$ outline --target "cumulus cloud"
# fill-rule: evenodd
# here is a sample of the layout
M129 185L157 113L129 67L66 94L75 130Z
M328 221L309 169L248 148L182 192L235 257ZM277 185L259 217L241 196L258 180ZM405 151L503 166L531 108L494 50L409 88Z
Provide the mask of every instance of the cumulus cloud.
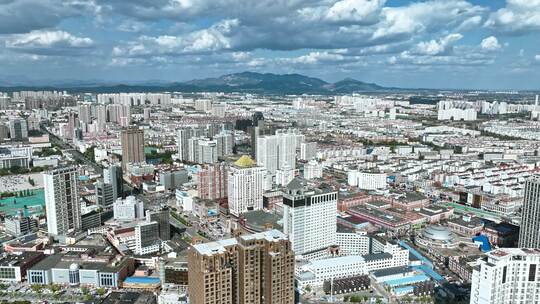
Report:
M540 54L536 54L538 55L534 55L536 56L534 57L536 61L540 62Z
M498 41L498 40L495 36L491 36L482 40L480 44L481 49L485 51L495 51L501 48L501 46Z
M485 24L486 27L492 28L504 33L519 34L540 30L540 0L507 0L506 6L491 14Z
M91 48L94 44L94 42L91 38L83 37L78 37L64 31L55 31L38 30L25 34L15 34L6 41L6 48L20 52L42 55L72 55L77 54L79 50Z
M447 54L451 52L453 48L453 43L463 38L463 35L458 33L454 33L446 36L440 39L436 40L432 40L425 42L420 42L414 50L415 53L423 55L438 55Z

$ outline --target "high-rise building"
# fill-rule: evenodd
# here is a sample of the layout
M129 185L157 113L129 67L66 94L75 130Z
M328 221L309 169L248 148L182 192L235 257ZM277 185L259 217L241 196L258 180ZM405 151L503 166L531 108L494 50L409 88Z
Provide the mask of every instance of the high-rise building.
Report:
M195 161L197 163L204 164L208 164L217 163L218 159L218 153L217 144L215 140L211 140L207 138L199 138L197 142L197 150Z
M276 229L259 233L240 236L236 238L222 240L210 243L194 245L188 250L188 288L191 304L209 304L220 303L224 304L243 303L276 304L294 304L294 255L290 243L285 235Z
M169 218L169 212L170 212L168 208L165 208L157 210L146 210L146 218L147 222L154 222L158 223L158 234L160 239L164 241L171 239L171 234Z
M97 132L100 133L104 132L106 128L107 118L107 110L106 106L102 105L97 105L95 109L96 115Z
M91 109L91 105L87 103L83 103L78 106L78 116L80 121L84 123L89 124L92 120Z
M15 119L9 120L9 124L10 138L13 140L23 140L28 138L28 129L26 120L19 118Z
M38 223L37 219L32 218L28 216L23 216L22 212L18 212L18 214L12 217L5 218L4 223L5 231L9 234L13 236L21 236L29 233L38 229Z
M115 200L123 195L123 173L121 167L116 165L111 165L103 170L103 174L104 178L103 179L104 183L112 185L113 192L113 196L114 200Z
M223 163L219 164L207 165L197 172L197 184L198 196L202 199L208 199L213 200L225 198L227 197L227 166Z
M108 183L104 183L104 182L105 181L101 180L95 183L95 189L97 204L101 207L107 207L112 205L116 199L114 196L114 192L113 185Z
M258 210L262 209L263 202L264 184L266 170L262 167L257 166L255 162L248 156L244 155L237 160L234 164L230 166L227 179L228 185L227 194L228 192L228 203L231 214L238 216L242 213L253 210Z
M188 161L189 159L189 150L188 141L192 136L192 129L190 128L182 128L177 131L177 143L179 159L183 161Z
M304 161L308 161L316 157L317 149L317 143L315 142L304 142L300 144L300 155L299 159Z
M486 256L479 259L477 267L473 270L470 300L470 304L497 304L540 303L540 249L501 248L486 253Z
M145 121L149 121L151 118L151 108L144 108L143 113L143 117Z
M127 164L132 163L141 163L145 162L144 143L144 132L142 129L134 128L129 128L122 130L121 134L122 156L122 168L125 170Z
M275 174L276 170L286 168L284 167L295 169L296 167L296 150L297 148L303 140L303 135L297 133L293 130L278 130L275 135L261 136L257 138L257 164L266 168L271 174Z
M160 251L161 246L161 242L159 238L159 224L154 221L150 222L146 222L135 225L135 248L134 253L140 255L144 255Z
M217 147L217 151L218 157L221 157L233 154L234 144L234 135L232 132L228 131L222 131L222 132L214 136L213 138L216 142Z
M81 229L81 212L78 189L78 180L79 176L77 167L69 167L57 168L43 173L44 185L47 222L48 233L54 236L65 235L73 231L77 231Z
M540 248L540 175L535 175L526 181L522 209L522 218L520 227L518 247L522 248Z
M337 200L338 196L337 192L330 189L326 189L311 187L306 180L297 177L288 184L283 195L283 232L288 235L293 247L295 254L300 255L325 250L336 243L337 215Z

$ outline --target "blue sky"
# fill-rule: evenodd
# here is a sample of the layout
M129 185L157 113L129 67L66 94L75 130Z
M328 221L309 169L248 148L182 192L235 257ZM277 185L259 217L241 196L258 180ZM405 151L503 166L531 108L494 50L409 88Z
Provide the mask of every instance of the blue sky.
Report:
M393 0L113 0L0 0L0 84L47 84L67 81L130 82L153 81L180 81L244 71L283 73L300 73L332 81L347 77L389 86L439 88L520 89L540 89L540 0L478 0L474 1L448 0L416 1Z

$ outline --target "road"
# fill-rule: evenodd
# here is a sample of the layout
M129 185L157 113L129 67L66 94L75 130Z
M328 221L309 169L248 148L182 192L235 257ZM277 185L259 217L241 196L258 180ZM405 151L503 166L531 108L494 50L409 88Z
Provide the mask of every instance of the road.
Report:
M85 156L68 143L58 137L52 133L43 126L40 128L49 135L49 139L52 144L57 146L69 152L73 157L77 161L85 165L92 167L97 173L102 174L103 172L103 168L92 160L87 159Z

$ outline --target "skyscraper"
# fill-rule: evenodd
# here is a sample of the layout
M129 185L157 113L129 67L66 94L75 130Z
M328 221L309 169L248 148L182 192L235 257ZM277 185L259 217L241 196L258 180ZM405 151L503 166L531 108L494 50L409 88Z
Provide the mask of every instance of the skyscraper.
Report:
M122 156L122 167L125 171L127 164L132 163L140 163L145 162L144 145L144 132L142 129L134 128L129 128L122 130L121 134Z
M207 165L197 172L197 187L199 194L198 194L201 199L209 199L213 200L227 197L227 168L224 163L219 164Z
M244 212L252 210L258 210L262 209L263 202L264 182L266 171L263 167L259 167L249 156L245 155L237 160L233 165L229 167L228 180L228 187L227 191L228 195L228 203L231 214L238 216Z
M112 205L116 199L114 196L114 190L112 184L106 183L105 184L103 180L100 180L95 183L95 190L98 206L103 207L107 207Z
M81 213L78 190L78 172L77 167L71 167L57 168L44 173L43 176L44 180L45 198L47 222L48 233L55 236L60 235L65 235L70 232L79 230L81 227Z
M146 218L147 222L158 222L158 228L159 232L158 233L159 237L162 241L171 240L171 234L169 218L169 208L162 208L164 209L152 210L146 210Z
M103 179L104 183L113 185L112 186L113 192L113 196L114 200L115 200L123 195L123 175L122 168L116 165L112 165L104 169L103 174L104 178Z
M309 186L306 180L297 177L290 182L287 186L283 198L283 230L288 236L291 241L295 254L300 255L325 250L336 243L337 215L337 192L330 189L316 188Z
M220 303L224 304L243 303L274 304L294 304L294 255L290 243L285 235L276 229L263 232L205 244L200 244L190 247L188 254L189 281L188 288L191 304L207 304Z
M23 140L28 138L28 131L27 124L26 120L20 118L9 120L9 124L10 138L13 140Z
M519 242L518 246L521 248L540 248L540 175L535 175L525 182L525 189L523 201L521 226L520 227Z

